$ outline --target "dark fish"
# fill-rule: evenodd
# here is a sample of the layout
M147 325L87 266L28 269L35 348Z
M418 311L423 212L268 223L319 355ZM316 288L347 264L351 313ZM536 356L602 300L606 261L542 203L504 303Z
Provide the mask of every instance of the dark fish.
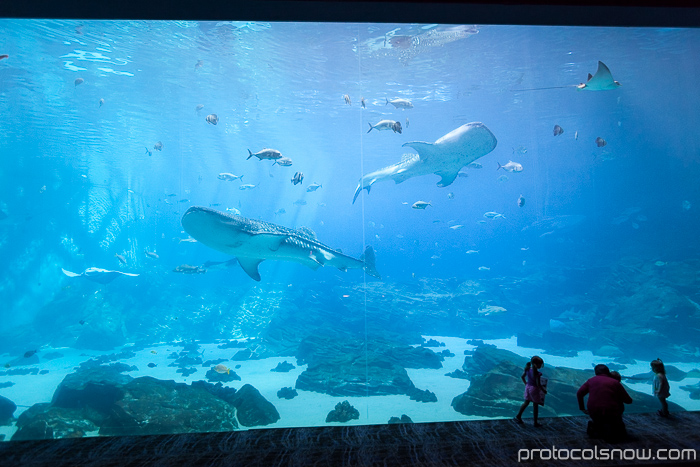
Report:
M220 206L222 204L218 203L210 203L209 206L212 207Z
M347 105L351 105L351 100L349 96L350 95L345 94L343 97L345 101L345 102Z
M176 197L177 195L178 194L170 193L172 194L167 194L168 197Z
M295 186L298 184L302 183L303 181L304 176L302 172L296 172L293 178L292 180L291 178L291 184L292 182Z
M203 109L204 107L204 105L202 104L200 104L196 106L195 110L197 113Z
M519 207L523 207L525 204L525 199L522 194L521 194L518 199L518 205Z
M83 83L84 81L84 79L82 78L76 78L74 82L75 86L77 86Z
M564 133L564 132L563 128L558 125L555 125L553 130L553 134L554 136L558 136Z
M298 206L302 206L307 205L307 202L304 200L298 199L300 200L296 200L293 204Z
M154 149L160 151L162 151L163 145L161 141L159 141L154 145Z
M82 318L79 322L79 324L83 325L85 324L85 320L82 320Z
M159 259L159 255L158 255L154 252L145 249L144 252L147 257L155 259Z
M182 199L178 201L181 203L185 203L191 201L188 199Z
M361 97L361 104L362 108L366 108L366 102L364 97Z
M104 98L101 98L99 101L99 107L102 107L103 106L105 102Z
M603 138L599 137L597 137L595 141L597 147L603 147L608 143Z
M31 350L24 353L24 358L29 358L36 354L39 351L37 350Z
M148 156L152 156L152 152L146 147L146 154L148 154Z
M212 125L217 125L217 124L219 120L218 116L215 114L209 114L206 118L207 123L214 124Z
M195 70L202 67L203 65L203 60L198 60L196 64L195 65Z
M127 262L126 258L122 255L115 253L115 257L118 259L120 263L126 265L127 263Z
M0 60L9 58L9 55L7 54L4 54L0 55Z
M154 363L149 363L147 366L150 368L155 368L157 365Z

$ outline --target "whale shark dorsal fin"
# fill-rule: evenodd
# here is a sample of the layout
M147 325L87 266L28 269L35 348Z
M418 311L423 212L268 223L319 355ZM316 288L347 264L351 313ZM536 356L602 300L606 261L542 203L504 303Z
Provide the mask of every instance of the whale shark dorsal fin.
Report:
M238 257L238 262L241 266L244 271L255 281L260 281L261 277L258 270L258 266L264 259L252 258L246 258Z
M417 151L419 155L421 161L423 162L431 158L435 154L439 152L434 143L416 141L414 142L408 142L403 144L402 147L411 147Z
M314 231L308 227L302 226L297 229L297 232L301 235L308 238L313 240L317 240L317 237Z
M437 184L438 187L445 187L453 183L458 175L458 171L452 172L444 171L439 172L434 173L442 178Z

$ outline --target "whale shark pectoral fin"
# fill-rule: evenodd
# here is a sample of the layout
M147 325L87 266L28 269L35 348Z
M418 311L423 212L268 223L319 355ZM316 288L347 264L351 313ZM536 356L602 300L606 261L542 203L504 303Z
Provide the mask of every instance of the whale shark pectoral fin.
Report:
M82 274L78 274L70 271L68 271L62 268L62 272L67 276L70 277L78 277L82 276Z
M442 178L437 184L438 187L444 187L448 186L453 183L458 175L458 170L456 171L446 171L436 172L434 173Z
M281 234L256 233L255 236L264 236L267 246L270 251L277 251L280 247L289 237L289 236L285 234L279 235Z
M248 258L238 257L238 262L242 268L252 279L256 281L260 281L261 277L258 270L258 266L264 259L252 258Z
M420 157L421 162L425 162L430 158L439 153L439 150L434 143L423 142L417 141L412 142L403 143L402 147L411 147L417 151Z

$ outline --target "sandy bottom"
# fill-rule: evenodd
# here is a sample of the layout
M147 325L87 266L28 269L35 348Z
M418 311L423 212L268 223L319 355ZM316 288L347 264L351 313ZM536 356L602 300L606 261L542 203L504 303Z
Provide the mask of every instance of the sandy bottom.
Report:
M423 336L447 344L432 350L439 352L448 348L456 356L446 358L441 369L407 369L408 374L417 388L427 389L436 394L438 400L435 404L412 401L406 396L339 397L299 390L299 395L291 400L279 399L276 392L283 387L294 387L297 378L307 366L297 366L294 357L279 357L237 362L229 360L240 348L219 349L216 344L204 344L200 346L203 360L228 359L225 363L243 379L226 384L237 389L244 384L251 384L268 400L274 404L281 417L279 421L264 428L343 425L339 423L326 423L325 418L338 402L346 400L360 412L360 418L344 425L386 424L392 416L407 415L415 422L459 421L485 418L464 416L451 407L452 398L468 390L469 381L444 376L463 366L465 350L471 350L475 347L466 343L468 339L437 336ZM80 363L99 356L131 349L127 346L107 352L77 350L72 348L42 349L39 353L40 357L52 352L60 352L63 357L17 368L36 368L49 371L45 375L0 376L0 383L11 381L14 385L0 389L0 394L18 404L15 417L35 403L50 402L56 388L66 375L73 372ZM167 358L171 353L182 351L182 347L162 344L137 351L135 357L121 360L125 364L137 366L138 370L124 373L136 378L143 376L188 383L205 379L206 368L196 366L197 371L186 378L176 372L177 368L167 366L174 361ZM612 358L598 357L587 351L581 352L574 358L550 355L540 349L518 347L516 337L507 339L487 340L483 341L526 357L538 354L546 361L543 372L546 376L548 366L562 366L578 369L592 370L594 364L614 362ZM690 399L688 391L681 390L679 386L696 384L700 378L687 378L681 382L671 382L671 400L688 410L700 410L700 401ZM621 373L628 376L649 371L649 362L636 362ZM632 383L625 382L626 386L637 391L650 393L651 389L649 382ZM285 360L297 368L283 373L270 371ZM666 362L686 371L698 368L699 364ZM8 440L17 429L13 426L0 426L0 432ZM0 363L16 358L0 354ZM148 363L155 363L157 367L149 368Z

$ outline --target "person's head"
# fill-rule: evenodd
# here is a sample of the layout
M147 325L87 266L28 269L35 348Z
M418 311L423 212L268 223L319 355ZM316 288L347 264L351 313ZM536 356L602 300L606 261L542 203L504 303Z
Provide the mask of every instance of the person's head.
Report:
M651 368L654 373L660 373L665 374L665 368L663 363L660 359L656 359L651 362Z
M606 364L599 364L594 367L594 372L596 376L601 375L611 376L610 375L610 371Z
M537 369L541 368L544 364L543 360L541 357L537 356L533 356L530 361L530 362L527 363L525 367L525 371L529 370L532 366L533 367Z
M619 382L621 382L621 375L619 372L615 371L611 371L610 374L611 377Z

